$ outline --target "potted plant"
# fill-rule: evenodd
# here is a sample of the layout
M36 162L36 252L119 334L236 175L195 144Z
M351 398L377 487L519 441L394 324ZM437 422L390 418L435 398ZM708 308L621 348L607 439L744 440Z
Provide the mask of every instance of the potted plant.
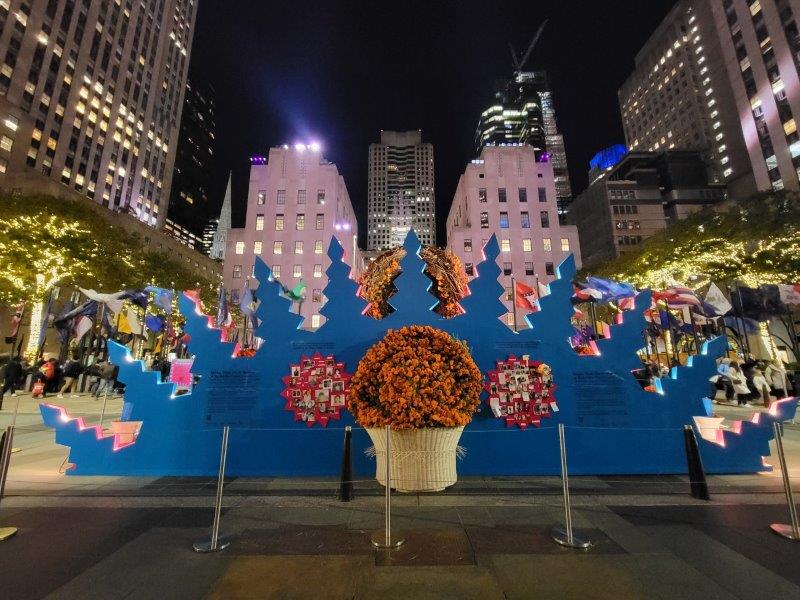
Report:
M474 362L465 343L455 339L445 332L429 326L409 326L387 332L384 338L369 349L361 360L352 379L349 397L350 408L359 424L365 427L373 442L378 459L376 478L385 486L385 455L386 425L391 428L392 483L398 491L440 491L456 482L456 449L464 426L469 423L478 405L482 388L482 374Z

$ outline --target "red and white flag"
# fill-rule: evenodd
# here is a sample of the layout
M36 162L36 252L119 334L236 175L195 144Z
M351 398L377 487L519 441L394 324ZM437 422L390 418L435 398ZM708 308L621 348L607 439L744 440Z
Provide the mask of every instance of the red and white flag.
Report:
M11 329L9 337L16 338L20 327L24 312L25 303L21 302L16 308L12 316L11 323Z
M531 297L536 298L535 291L533 288L523 283L516 282L514 292L514 302L517 307L526 310L533 311L537 310L536 306L528 299Z

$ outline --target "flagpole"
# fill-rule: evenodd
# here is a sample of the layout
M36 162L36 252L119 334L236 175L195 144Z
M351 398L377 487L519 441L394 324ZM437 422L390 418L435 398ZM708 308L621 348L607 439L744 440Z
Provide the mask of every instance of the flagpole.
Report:
M735 309L738 317L740 317L742 326L741 334L744 344L743 352L746 348L747 355L751 352L748 334L746 328L746 323L744 313L744 308L739 284L737 280L735 287L739 301L739 309Z
M518 331L517 312L516 301L517 297L516 288L516 282L515 278L512 273L511 279L512 285L512 300L513 322L513 329L516 334Z

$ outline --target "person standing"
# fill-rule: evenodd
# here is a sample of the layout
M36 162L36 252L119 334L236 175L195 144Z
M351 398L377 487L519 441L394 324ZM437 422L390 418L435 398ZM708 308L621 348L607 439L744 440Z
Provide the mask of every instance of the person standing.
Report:
M765 376L772 389L772 394L777 399L781 399L786 396L788 388L787 376L786 371L780 358L776 358L773 362L768 365L764 373Z
M3 386L0 392L0 410L2 410L3 399L6 393L9 392L11 396L16 396L16 390L23 372L21 363L19 357L14 356L10 359L5 368Z
M752 383L757 393L765 407L769 408L771 399L770 396L770 387L767 380L761 370L756 367L753 371Z
M63 399L65 392L72 392L70 397L78 397L73 388L82 370L81 363L73 355L63 366L64 383L59 392L58 397Z
M115 366L106 360L97 363L97 369L99 378L97 387L93 395L95 399L99 398L100 394L106 390L113 391L114 376L115 370Z
M728 377L732 385L739 406L752 406L749 401L751 397L751 393L747 383L746 377L737 362L731 362L728 372Z

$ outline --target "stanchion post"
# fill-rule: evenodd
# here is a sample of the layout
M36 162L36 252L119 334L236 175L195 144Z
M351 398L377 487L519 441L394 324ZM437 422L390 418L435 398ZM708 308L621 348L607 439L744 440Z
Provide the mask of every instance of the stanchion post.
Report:
M11 450L13 439L13 426L9 426L0 439L0 505L2 501L5 485L10 462ZM14 536L18 530L16 527L0 527L0 542L4 541Z
M209 539L204 539L197 542L193 545L194 552L203 553L216 552L226 549L230 544L230 540L228 536L221 536L219 532L221 515L221 510L226 462L230 427L226 425L223 429L220 456L220 460L213 519L211 535Z
M404 538L395 533L393 538L391 527L391 427L387 425L385 428L385 493L384 531L375 532L372 537L372 543L375 547L385 549L393 549L397 548L405 542Z
M352 429L350 425L345 428L345 433L340 485L339 500L343 502L348 502L354 499L353 473L352 466Z
M690 481L690 495L694 498L704 500L710 500L709 491L696 437L694 430L690 424L684 424L684 436L685 448L687 459L687 468Z
M567 457L565 439L565 427L561 422L558 426L559 447L561 467L562 491L563 495L565 515L565 526L557 525L552 529L551 534L554 541L563 546L580 549L587 549L592 545L591 541L576 537L573 530L569 490L568 469Z
M108 386L105 387L104 394L104 398L102 410L100 420L100 427L102 431L104 422L104 417L106 412L107 404L109 393Z
M798 515L792 489L782 441L780 422L774 420L773 425L773 429L777 452L779 459L785 493L787 501L790 519L790 524L774 523L770 525L770 529L777 534L788 539L796 541L800 541L800 525L798 522Z

